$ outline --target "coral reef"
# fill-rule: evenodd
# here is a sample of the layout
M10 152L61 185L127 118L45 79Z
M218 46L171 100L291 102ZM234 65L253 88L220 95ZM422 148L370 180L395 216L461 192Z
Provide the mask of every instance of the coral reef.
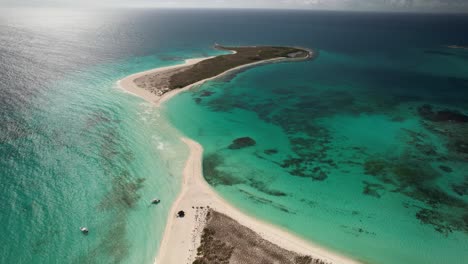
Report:
M227 147L230 149L235 150L244 148L256 145L256 141L253 139L249 137L243 137L233 140L232 143Z
M239 177L237 177L218 168L225 162L221 155L215 153L206 155L203 159L203 174L208 183L214 186L221 185L230 185L228 186L239 184L245 182Z
M432 106L427 104L425 104L418 108L418 112L420 116L424 119L435 122L448 122L467 123L468 121L468 116L461 113L460 112L447 109L436 111L434 111Z

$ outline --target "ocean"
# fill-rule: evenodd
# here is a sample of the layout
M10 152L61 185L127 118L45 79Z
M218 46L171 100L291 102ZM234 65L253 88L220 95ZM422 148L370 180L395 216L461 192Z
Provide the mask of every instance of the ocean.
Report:
M182 171L188 151L178 138L185 135L201 143L205 149L203 165L206 179L224 197L246 213L278 225L302 237L367 263L463 263L468 257L468 141L468 51L446 46L468 44L468 17L464 15L398 14L253 10L173 10L115 9L111 10L27 9L1 9L0 24L0 158L0 224L5 228L0 235L0 263L151 263L156 255L169 209L179 190ZM159 109L119 89L117 81L130 74L158 67L182 63L184 59L221 54L210 47L216 42L227 45L289 45L313 48L319 53L312 61L273 64L253 68L212 81L176 96ZM228 148L233 139L247 136L255 140L256 146L235 150ZM91 232L85 237L78 229L86 225ZM158 206L149 205L152 198L162 199Z

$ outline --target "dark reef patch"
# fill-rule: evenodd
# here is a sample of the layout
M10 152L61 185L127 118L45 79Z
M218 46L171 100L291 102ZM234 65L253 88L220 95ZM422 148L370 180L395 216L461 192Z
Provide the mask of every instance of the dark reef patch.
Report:
M422 209L416 213L416 218L420 220L421 223L426 224L432 225L436 231L441 233L446 236L447 236L455 230L459 231L463 231L468 234L468 218L466 214L461 217L454 217L454 214L441 212L440 210Z
M382 160L367 160L364 164L364 170L366 174L374 176L383 175L386 170L388 166L388 164L386 161Z
M256 141L253 139L249 137L243 137L233 140L232 143L227 147L230 149L235 150L244 148L256 145Z
M453 144L455 150L460 153L464 154L468 154L468 140L456 140Z
M299 177L310 178L317 181L323 181L328 178L327 173L317 166L314 167L310 166L314 163L298 158L290 158L285 160L284 160L280 166L283 168L288 169L289 174Z
M401 188L419 186L425 182L431 181L441 176L427 164L422 164L418 162L400 162L402 163L397 163L393 165L392 171L396 178L395 178Z
M98 259L108 263L121 263L128 255L130 251L131 245L127 237L127 227L129 214L134 209L141 198L139 192L144 186L145 179L132 174L130 168L136 157L129 146L129 142L125 140L120 134L118 126L120 120L113 119L109 113L100 112L87 119L83 133L87 133L91 129L104 129L98 134L101 135L101 143L95 147L99 154L99 162L106 178L110 180L110 190L106 193L98 204L96 209L108 212L110 217L105 222L109 224L101 229L98 242L90 247L87 254L78 256L74 263L95 263Z
M214 94L215 92L207 90L203 90L200 94L200 97L208 97Z
M407 142L408 145L413 147L417 150L422 154L426 156L434 156L438 155L437 148L435 147L426 133L418 132L413 131L408 129L402 129L402 131L406 132L409 138Z
M310 200L309 200L302 198L300 201L306 204L310 207L317 207L318 203L318 202Z
M129 171L124 171L120 175L113 178L112 183L112 189L103 199L99 204L99 208L105 210L114 209L120 207L129 208L133 208L137 201L139 200L140 196L137 191L144 187L143 186L144 178L132 178L128 172Z
M268 155L270 155L277 154L278 152L278 150L276 149L266 149L265 151L264 149L264 153Z
M308 178L318 181L326 180L331 170L338 168L337 162L329 157L328 153L332 146L332 138L329 131L323 126L315 121L320 118L327 117L343 112L355 114L372 113L383 109L382 105L396 106L400 103L393 99L389 100L382 97L378 104L371 106L364 104L351 93L344 91L323 91L313 94L307 94L301 97L301 101L291 100L295 90L310 90L310 86L299 86L295 87L276 89L279 98L263 98L256 100L242 100L243 96L234 92L234 89L225 89L223 96L209 100L207 105L211 110L228 112L236 108L254 112L265 122L280 126L288 136L289 141L294 154L289 156L282 161L271 161L287 171L290 175ZM264 151L267 156L275 152ZM314 171L315 167L320 167L320 171ZM279 101L288 103L279 105Z
M296 213L290 210L285 206L268 199L263 198L244 190L240 189L239 188L239 192L244 194L247 198L256 203L260 204L267 205L271 206L276 209L287 213L295 214Z
M333 168L337 168L337 163L328 157L328 151L331 149L330 144L332 141L329 131L321 127L316 125L309 121L308 117L305 116L300 118L295 119L295 123L284 119L284 122L289 122L284 126L288 131L291 146L296 156L291 156L281 162L280 166L287 170L291 175L301 177L310 178L314 180L321 181L327 179L329 170ZM300 131L303 133L298 135L296 131Z
M221 169L225 165L225 161L221 154L213 153L205 156L203 160L203 174L206 180L213 186L222 185L233 186L231 185L243 184L247 185L267 195L280 197L281 196L286 196L288 195L284 192L270 188L268 183L264 181L258 179L254 176L249 177L245 179L234 175Z
M278 190L274 190L268 187L268 186L265 182L257 180L254 178L249 178L249 185L254 188L261 192L265 193L272 196L286 196L287 194L283 192Z
M463 225L464 212L468 211L468 203L463 200L453 196L440 189L435 182L441 175L428 164L422 161L408 160L402 161L398 160L394 161L374 160L369 160L365 162L364 169L365 173L372 176L383 183L394 187L393 192L399 193L417 201L424 203L424 207L418 206L419 210L415 217L422 223L432 225L436 231L446 235L454 231L468 232L468 225ZM378 191L384 189L386 185L376 186L364 182L366 185L364 191L365 194L380 197ZM463 185L457 185L459 191L463 190Z
M440 165L439 168L443 171L449 173L451 173L453 170L449 167L444 165Z
M462 183L456 184L452 184L452 186L451 186L453 191L460 196L468 195L468 176L465 176L464 181Z
M441 190L436 187L416 186L413 190L407 191L406 190L405 194L415 199L420 201L433 208L449 207L452 208L468 208L468 204L462 200L456 197L452 196Z
M95 247L91 249L85 254L78 256L76 260L71 263L122 263L125 259L129 253L131 245L125 235L127 231L126 222L125 223L126 214L118 214L113 220L106 231L102 231L102 238L99 242Z
M342 227L345 231L345 232L353 235L356 237L363 235L368 235L375 236L376 234L375 232L371 232L361 227L355 227L343 225L341 225L341 229Z
M424 119L427 120L434 122L448 122L467 123L468 121L468 116L461 113L457 111L446 109L438 111L434 111L432 106L427 104L426 104L419 107L418 110L419 115Z
M364 186L363 193L363 194L379 198L381 197L381 193L379 193L383 190L385 190L385 188L383 185L375 183L371 183L366 181L363 181Z
M110 114L105 111L101 110L102 111L92 112L86 119L85 130L88 130L94 128L98 125L103 125L101 124L113 122L117 123L119 122L118 120L114 120L110 118Z
M449 160L454 161L468 162L468 123L464 122L434 122L428 121L422 123L425 128L430 131L439 136L445 143L446 147L449 151Z
M365 162L364 167L364 172L375 177L384 183L394 185L398 191L408 188L415 188L437 178L441 175L429 165L415 160L409 160L392 162L376 159L370 159Z
M317 173L312 176L312 180L313 179L317 181L323 181L328 178L328 175L323 171L318 171Z
M221 170L220 168L224 163L224 159L218 154L215 153L204 156L203 161L203 174L208 183L214 186L221 185L226 185L230 186L238 184L244 183L244 180L231 174Z

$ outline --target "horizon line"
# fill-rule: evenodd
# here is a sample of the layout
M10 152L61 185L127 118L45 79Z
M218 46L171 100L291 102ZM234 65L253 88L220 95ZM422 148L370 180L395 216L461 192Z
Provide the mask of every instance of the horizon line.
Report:
M425 10L367 10L363 9L359 10L333 9L292 8L257 7L201 7L189 6L181 7L159 6L7 6L9 7L0 6L0 9L18 9L22 8L33 9L92 9L100 10L109 9L150 9L173 10L234 10L257 11L291 11L314 12L325 12L348 13L369 13L392 14L424 14L443 15L447 14L456 15L464 15L468 14L468 11L453 11L445 10L441 11Z

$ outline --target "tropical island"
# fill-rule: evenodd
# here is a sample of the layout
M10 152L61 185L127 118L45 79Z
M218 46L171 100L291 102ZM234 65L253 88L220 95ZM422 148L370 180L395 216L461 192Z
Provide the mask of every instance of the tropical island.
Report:
M181 88L204 79L210 78L220 74L226 71L243 65L280 58L287 58L304 59L309 57L309 52L298 48L280 47L225 47L217 45L216 48L231 51L235 52L232 54L218 56L199 62L192 66L188 67L184 70L173 75L169 80L169 89Z
M129 76L119 82L126 90L154 103L159 103L170 98L178 89L185 89L211 79L228 72L238 70L245 67L261 64L285 61L298 61L310 59L316 54L311 50L303 48L289 47L266 46L227 47L216 44L214 48L231 52L231 54L195 59L186 60L184 64L180 65L165 67L139 73Z
M241 212L216 193L203 176L202 167L203 147L191 139L181 137L181 140L188 146L190 153L183 172L183 181L180 192L170 211L159 251L154 263L191 263L195 264L226 263L277 263L304 264L359 263L335 252L304 240L286 231ZM119 82L122 88L158 106L163 102L178 93L221 75L247 67L268 63L291 61L301 61L313 58L314 52L304 48L264 46L230 47L215 45L217 49L231 51L231 53L212 57L186 60L184 64L160 68L128 76ZM247 147L256 142L246 137L234 140L229 148L235 149Z
M468 49L468 46L464 45L450 45L446 47L449 47L447 48L456 49Z

